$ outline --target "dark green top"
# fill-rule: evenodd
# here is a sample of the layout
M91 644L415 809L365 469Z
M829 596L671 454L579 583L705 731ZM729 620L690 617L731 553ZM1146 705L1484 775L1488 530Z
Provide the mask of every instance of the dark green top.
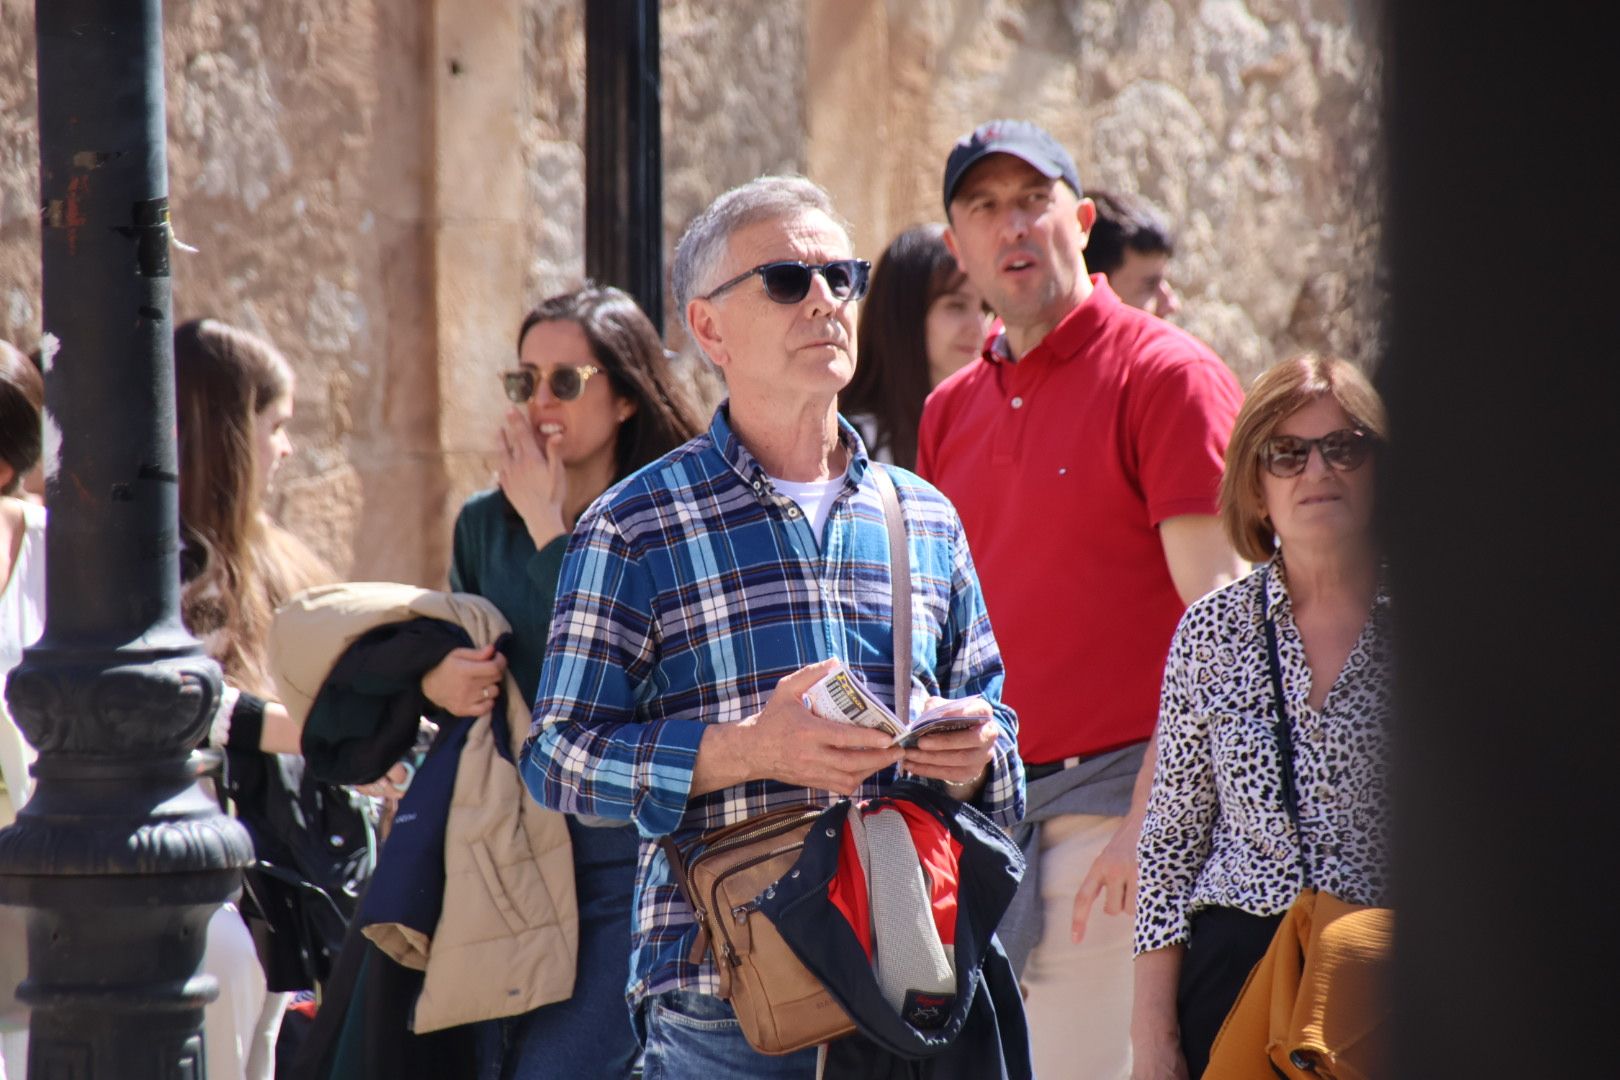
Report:
M570 536L562 534L537 551L522 520L498 488L474 494L461 509L455 524L449 583L453 591L477 594L492 602L509 621L515 636L508 653L511 671L527 703L534 701L546 646L563 556Z

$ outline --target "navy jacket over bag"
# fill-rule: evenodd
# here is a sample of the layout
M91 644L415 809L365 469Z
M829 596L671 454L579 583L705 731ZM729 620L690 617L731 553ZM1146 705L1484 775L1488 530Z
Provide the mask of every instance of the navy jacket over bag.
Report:
M839 857L850 803L841 803L829 809L808 836L796 868L799 876L786 875L760 900L760 907L808 969L820 979L859 1027L858 1033L830 1044L828 1077L893 1080L1029 1080L1033 1077L1027 1025L1017 980L993 932L1024 873L1024 859L1015 844L980 812L921 784L901 783L885 798L908 801L927 809L961 846L955 944L956 994L944 1024L924 1030L909 1024L884 1000L867 955L846 918L828 898L828 888L839 871Z

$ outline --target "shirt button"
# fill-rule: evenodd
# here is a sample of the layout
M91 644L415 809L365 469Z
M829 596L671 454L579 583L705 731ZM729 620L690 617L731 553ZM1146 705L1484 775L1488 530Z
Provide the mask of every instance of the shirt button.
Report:
M795 519L799 517L800 513L800 509L797 506L789 507L788 516Z
M752 489L757 493L763 492L763 484L759 481L755 480L752 485Z
M1016 396L1011 399L1010 404L1012 408L1017 409L1021 408L1024 403L1022 396Z

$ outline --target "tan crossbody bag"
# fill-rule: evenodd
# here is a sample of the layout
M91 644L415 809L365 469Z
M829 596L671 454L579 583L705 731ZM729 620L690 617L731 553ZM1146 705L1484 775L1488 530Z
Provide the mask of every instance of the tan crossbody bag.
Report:
M770 921L758 911L758 903L784 875L793 873L806 836L828 807L809 803L777 809L703 835L679 845L666 836L659 843L701 929L688 958L698 964L712 949L720 983L719 996L731 1003L752 1048L767 1055L787 1054L853 1033L857 1027L820 981L798 959ZM891 478L878 464L872 463L889 535L897 699L896 714L906 716L911 678L911 627L909 550L898 498Z

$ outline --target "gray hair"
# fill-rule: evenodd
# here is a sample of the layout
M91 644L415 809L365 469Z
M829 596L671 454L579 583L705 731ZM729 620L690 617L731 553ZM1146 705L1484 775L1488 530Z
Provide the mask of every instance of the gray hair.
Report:
M687 308L691 300L712 291L728 250L730 238L736 231L760 222L797 216L808 211L820 211L832 220L849 239L851 226L835 211L828 191L805 177L790 175L767 175L731 189L719 196L690 223L676 246L671 273L676 308L689 337L692 329L687 320Z

